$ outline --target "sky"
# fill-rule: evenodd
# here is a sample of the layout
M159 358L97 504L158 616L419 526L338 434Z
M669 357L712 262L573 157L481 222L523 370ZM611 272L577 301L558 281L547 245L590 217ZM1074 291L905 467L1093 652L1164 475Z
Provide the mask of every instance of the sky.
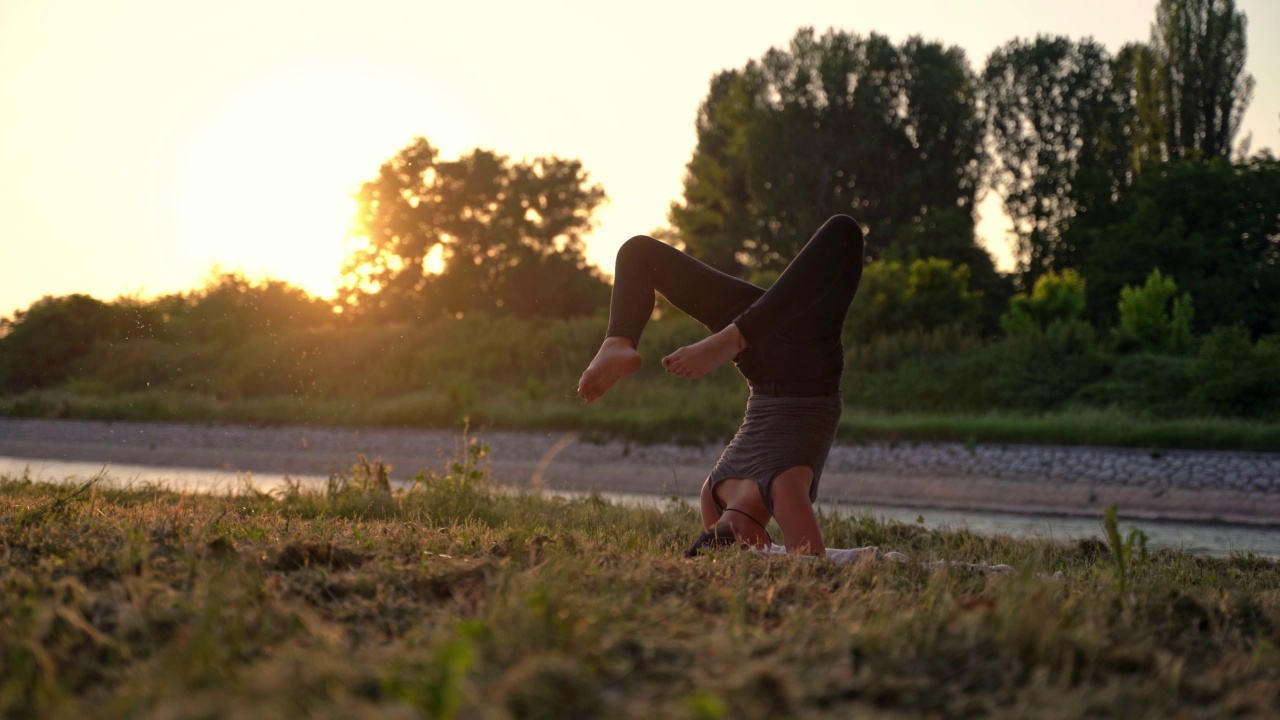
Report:
M608 271L620 242L664 225L695 145L694 120L712 76L786 44L800 26L884 34L897 43L913 35L961 47L976 71L994 49L1013 39L1048 34L1093 38L1111 50L1149 38L1156 0L947 0L734 2L650 0L644 3L555 0L516 2L405 0L221 0L215 3L169 0L0 0L0 316L10 316L42 296L85 293L107 301L122 295L148 297L200 287L215 267L288 281L318 296L331 296L350 246L351 194L411 139L423 135L449 160L480 146L519 160L551 155L578 159L609 196L588 239L588 259ZM1280 3L1270 0L1237 0L1248 19L1248 63L1257 85L1238 140L1252 133L1252 151L1280 146ZM1003 268L1010 267L1007 222L992 195L980 205L979 237Z

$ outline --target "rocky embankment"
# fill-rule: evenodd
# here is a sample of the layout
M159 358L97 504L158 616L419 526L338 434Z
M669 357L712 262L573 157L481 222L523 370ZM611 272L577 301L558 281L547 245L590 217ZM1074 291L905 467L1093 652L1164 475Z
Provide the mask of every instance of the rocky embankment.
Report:
M862 505L892 505L1093 515L1114 502L1126 516L1280 525L1280 453L1205 451L1168 451L1087 447L996 445L967 446L951 443L860 444L834 447L821 480L820 498L825 501ZM394 478L408 479L425 469L439 471L461 455L464 438L456 431L295 427L259 427L227 424L118 422L0 418L0 457L219 469L231 472L325 475L351 466L360 454L392 465ZM720 446L640 445L619 441L593 444L572 433L488 431L472 436L490 448L487 460L495 480L508 485L631 493L694 495L720 452Z

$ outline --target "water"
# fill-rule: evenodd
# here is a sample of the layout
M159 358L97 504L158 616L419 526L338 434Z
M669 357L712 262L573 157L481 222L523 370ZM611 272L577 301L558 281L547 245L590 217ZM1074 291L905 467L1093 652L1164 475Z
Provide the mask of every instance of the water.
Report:
M232 492L254 490L267 493L292 481L306 488L322 489L328 478L308 475L254 474L195 468L87 463L0 457L0 476L26 477L45 482L82 483L105 473L100 481L116 487L137 487L158 486L181 492ZM1065 542L1103 535L1098 519L1087 517L887 506L868 506L844 503L822 505L826 511L888 519L939 529L966 529L979 534L1001 534L1019 538L1039 538ZM1226 557L1234 553L1251 553L1280 560L1280 527L1133 519L1124 519L1119 523L1122 535L1136 528L1147 534L1149 549L1176 548L1207 557ZM628 504L661 506L670 501L670 496L600 493L603 497ZM575 498L583 493L547 491L557 495ZM684 499L696 505L696 497Z

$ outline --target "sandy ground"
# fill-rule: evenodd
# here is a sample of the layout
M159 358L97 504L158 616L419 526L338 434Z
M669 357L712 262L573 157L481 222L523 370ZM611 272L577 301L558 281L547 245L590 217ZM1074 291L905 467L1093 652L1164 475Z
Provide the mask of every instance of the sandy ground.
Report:
M1068 455L1036 447L1000 446L997 465L966 462L964 456L982 455L973 448L926 444L911 447L837 446L821 481L821 500L864 506L881 505L1096 516L1114 502L1125 517L1280 526L1280 492L1272 481L1244 483L1205 482L1193 472L1172 473L1136 484L1125 478L1100 479L1048 464L1086 461L1100 467L1161 457L1145 451L1073 448ZM464 438L452 431L375 430L178 423L140 423L0 418L0 457L214 469L231 472L325 475L351 466L360 453L393 465L393 478L408 479L422 471L440 471L458 457ZM567 490L694 496L719 453L721 446L637 445L622 442L590 443L573 433L512 432L492 431L474 436L491 449L486 461L495 480L503 484ZM1224 452L1181 455L1176 467L1200 468L1240 460ZM1267 473L1280 461L1280 455L1254 453L1247 460ZM930 458L957 456L955 463L933 461L927 466L913 460L926 452ZM1009 468L1023 466L1036 469L1018 473Z

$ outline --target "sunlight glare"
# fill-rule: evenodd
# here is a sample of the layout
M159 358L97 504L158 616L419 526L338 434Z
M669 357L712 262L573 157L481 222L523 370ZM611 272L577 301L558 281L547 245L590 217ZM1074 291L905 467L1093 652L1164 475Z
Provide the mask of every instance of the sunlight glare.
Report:
M331 297L340 279L341 264L350 250L347 238L356 207L352 195L363 181L375 176L379 166L418 133L437 143L454 132L446 116L391 83L374 81L352 74L327 73L300 77L248 93L211 120L188 154L178 210L181 241L185 257L203 269L215 264L256 277L265 276L290 282L316 296Z

